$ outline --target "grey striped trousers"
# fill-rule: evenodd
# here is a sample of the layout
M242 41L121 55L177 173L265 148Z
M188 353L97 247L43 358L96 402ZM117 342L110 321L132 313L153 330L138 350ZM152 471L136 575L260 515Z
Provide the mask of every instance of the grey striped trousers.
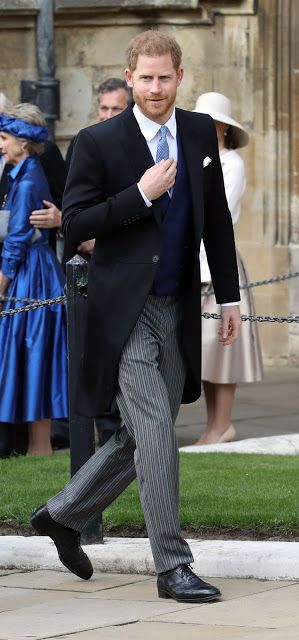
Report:
M95 453L70 481L62 491L48 501L47 506L52 517L60 523L81 531L97 512L105 509L131 482L136 476L148 534L157 573L194 561L189 547L181 536L179 521L178 452L174 423L179 409L185 377L185 369L180 344L181 311L179 299L171 297L159 297L149 296L135 327L123 350L119 367L119 387L117 401L124 424L117 434L113 434L107 443Z

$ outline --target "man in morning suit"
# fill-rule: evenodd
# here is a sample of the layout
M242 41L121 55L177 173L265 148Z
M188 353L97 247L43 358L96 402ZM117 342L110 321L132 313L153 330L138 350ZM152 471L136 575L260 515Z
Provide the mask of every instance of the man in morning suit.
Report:
M220 591L194 574L189 565L193 560L191 550L181 535L179 522L178 473L178 453L174 425L181 401L193 403L200 395L201 379L200 356L201 289L200 284L199 252L200 240L204 239L217 302L222 305L222 321L219 339L226 349L237 337L240 327L238 276L231 218L226 201L216 135L210 116L174 109L177 88L183 77L180 47L174 39L158 31L147 31L136 36L127 47L126 81L133 91L135 105L114 118L82 130L78 136L64 196L63 231L75 243L83 239L96 238L95 248L90 263L86 336L78 395L78 412L94 417L107 410L115 396L124 425L78 472L62 491L32 515L31 524L41 534L50 535L56 544L60 559L72 571L86 580L92 576L92 565L80 546L79 533L97 512L105 509L136 477L158 579L158 596L184 602L203 602L220 598Z

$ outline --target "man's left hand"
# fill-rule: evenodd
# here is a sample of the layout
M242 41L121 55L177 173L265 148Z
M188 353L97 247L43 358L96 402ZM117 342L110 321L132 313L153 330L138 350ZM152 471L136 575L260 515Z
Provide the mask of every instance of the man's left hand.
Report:
M55 204L46 200L42 200L46 208L32 211L29 219L31 224L36 228L61 228L61 211L57 208Z
M92 255L94 248L95 243L95 239L90 239L92 240L83 241L77 248L78 251Z
M240 308L238 304L233 306L222 306L221 309L222 320L221 323L221 327L219 331L219 340L224 346L233 344L237 339L239 335L241 326L241 322Z

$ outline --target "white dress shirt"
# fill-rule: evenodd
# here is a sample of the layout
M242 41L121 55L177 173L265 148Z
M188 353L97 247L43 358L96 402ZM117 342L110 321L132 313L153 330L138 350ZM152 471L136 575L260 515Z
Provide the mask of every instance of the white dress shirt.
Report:
M153 158L154 162L156 161L157 147L160 136L159 131L160 133L161 124L155 122L144 115L140 110L136 104L133 106L133 112L142 133L147 142L149 150ZM177 161L177 157L178 153L177 148L177 142L176 138L177 128L175 114L175 109L174 109L169 119L165 124L168 129L166 137L169 148L169 157ZM138 188L144 200L148 207L152 206L152 202L146 196L138 183Z
M142 134L145 138L154 161L156 161L157 145L158 145L159 135L161 124L155 122L147 117L140 111L139 107L135 104L133 108L133 112L139 126ZM168 129L166 136L169 148L169 157L177 161L177 142L176 138L177 132L177 128L175 114L175 110L174 108L172 114L169 119L165 124Z

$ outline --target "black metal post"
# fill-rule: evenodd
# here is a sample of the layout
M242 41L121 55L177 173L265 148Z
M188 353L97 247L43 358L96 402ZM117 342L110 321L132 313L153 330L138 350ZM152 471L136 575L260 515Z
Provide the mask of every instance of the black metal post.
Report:
M78 375L81 354L83 350L84 330L86 318L86 299L80 294L80 290L87 286L88 270L88 262L76 254L66 265L67 292L67 312L68 346L69 392L69 417L70 439L71 471L72 477L95 452L94 419L84 417L77 414L75 408L76 402ZM81 543L103 542L103 532L102 515L100 512L81 535Z
M58 81L54 79L55 73L54 50L54 0L39 0L39 11L37 19L37 61L38 71L37 94L37 104L45 115L49 130L49 135L50 139L54 140L54 130L55 120L59 118L59 85Z
M55 73L54 50L54 0L39 0L39 10L37 16L36 34L38 79L37 81L31 81L25 80L21 81L21 101L26 102L30 102L37 105L45 115L49 132L49 139L54 140L54 132L55 120L60 118L59 81L54 78Z

